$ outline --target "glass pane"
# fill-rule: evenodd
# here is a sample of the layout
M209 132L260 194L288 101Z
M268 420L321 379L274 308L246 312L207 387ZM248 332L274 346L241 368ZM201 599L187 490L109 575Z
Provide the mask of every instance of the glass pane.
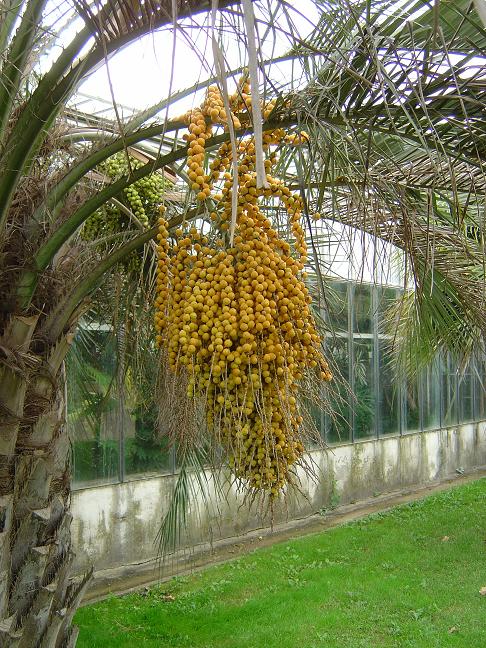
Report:
M470 421L474 421L474 384L473 365L471 361L459 375L459 405L460 403L459 420L460 423L469 423Z
M378 323L379 333L383 334L387 333L385 324L386 320L387 312L391 305L396 301L399 296L401 291L397 288L385 287L377 287L378 305Z
M363 339L355 338L354 343L354 397L352 400L352 405L354 413L354 419L355 439L365 438L375 436L375 394L373 376L373 339Z
M73 481L76 486L98 483L117 481L119 468L119 440L117 431L113 424L113 420L109 412L103 410L99 402L95 408L95 422L92 426L79 419L76 411L71 410L69 414L70 422L70 435L72 440L73 456Z
M373 327L372 294L372 286L365 284L358 284L354 286L353 330L358 333L368 334L372 333Z
M348 284L345 282L334 282L329 283L329 289L327 292L327 306L329 310L328 316L331 327L331 330L348 332Z
M436 361L433 365L427 368L422 377L423 391L423 424L424 430L435 429L440 428L440 380L439 363Z
M477 419L482 420L486 419L486 360L483 358L478 358L475 363L476 367L476 397L477 401L476 410Z
M77 486L116 481L119 476L119 427L117 419L116 397L111 389L114 369L114 352L106 343L107 333L103 331L81 331L76 338L67 360L68 406L68 426L72 444L73 482Z
M349 382L349 360L348 341L347 337L336 337L326 342L326 356L329 360L333 374L333 380L326 387L326 395L329 400L329 407L325 417L326 431L326 439L328 443L342 443L349 442L351 438L349 401L350 394Z
M134 405L128 415L124 417L125 443L125 475L132 476L150 473L162 473L172 472L172 454L167 436L159 435L157 427L157 408L153 403L148 406Z
M395 377L388 348L388 342L380 339L379 347L379 434L383 435L390 434L396 434L400 432L400 393L399 384Z
M451 358L447 357L441 364L442 384L442 401L443 425L446 426L456 425L458 421L458 406L456 390L456 381L457 369L455 363L453 365Z
M419 379L407 381L406 397L406 401L405 405L406 409L406 423L403 430L404 433L408 433L420 431L419 385Z

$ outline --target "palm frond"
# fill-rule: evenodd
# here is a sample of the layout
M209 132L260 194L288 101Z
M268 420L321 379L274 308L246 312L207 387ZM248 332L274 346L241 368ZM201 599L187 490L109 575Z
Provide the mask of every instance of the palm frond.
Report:
M401 333L396 332L396 340L404 342L403 354L410 355L411 339L429 341L429 356L440 347L457 351L460 345L466 350L478 345L486 330L485 305L484 193L485 189L486 129L481 115L486 98L486 32L472 0L440 2L379 0L370 2L325 1L317 29L306 39L310 47L321 50L320 56L301 59L308 83L287 98L288 111L309 134L309 149L299 153L298 169L293 180L295 188L304 184L310 211L320 213L324 219L350 227L341 231L352 240L360 230L402 249L414 290L401 305ZM282 151L288 170L296 169L293 151ZM354 251L359 263L359 243ZM294 48L303 54L305 46ZM441 297L439 286L445 286Z
M394 369L400 375L404 375L413 380L440 355L449 352L459 366L468 361L483 347L483 335L467 312L468 302L437 268L429 269L422 279L421 290L409 290L392 306L387 314L387 331L390 335Z
M213 537L211 519L217 519L220 515L218 501L224 501L225 496L223 486L225 482L220 472L209 468L210 459L203 449L199 447L191 447L181 454L177 473L167 509L162 518L155 542L157 549L157 554L162 561L167 560L175 551L186 543L194 544L190 537L190 530L188 526L188 515L191 511L191 520L196 519L198 524L204 521L207 537Z

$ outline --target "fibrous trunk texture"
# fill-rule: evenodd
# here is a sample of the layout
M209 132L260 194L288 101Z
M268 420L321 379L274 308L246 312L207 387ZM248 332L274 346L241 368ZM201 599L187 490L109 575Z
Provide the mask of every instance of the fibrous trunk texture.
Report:
M35 336L37 317L18 317L12 319L0 342L0 648L56 648L76 645L77 632L70 623L91 575L70 579L70 569L73 558L70 535L71 515L69 511L70 485L69 471L70 448L66 425L63 361L69 347L69 337L65 336L54 345L44 349Z

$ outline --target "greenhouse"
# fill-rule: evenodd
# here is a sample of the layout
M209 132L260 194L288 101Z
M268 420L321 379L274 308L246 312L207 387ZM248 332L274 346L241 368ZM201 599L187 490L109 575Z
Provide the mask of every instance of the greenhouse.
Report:
M486 645L480 610L486 590L476 558L484 552L486 448L486 175L486 4L482 0L195 0L5 0L0 15L0 648L45 648L163 646L257 648L474 646Z
M325 299L320 299L320 312L326 328L325 346L335 363L335 389L322 382L323 409L312 403L309 410L319 436L308 444L313 472L301 495L290 494L282 510L275 509L273 523L309 515L331 504L345 504L367 496L390 492L407 485L432 482L452 474L462 474L481 464L484 445L486 395L484 355L474 355L463 365L457 357L440 354L412 380L396 375L390 356L393 340L385 321L391 305L400 301L405 280L402 254L395 247L328 222L314 225L314 239L321 242L318 251L325 284ZM75 507L80 519L75 523L82 562L94 560L104 572L103 586L119 578L121 565L127 578L140 571L150 577L158 561L152 539L180 471L177 449L167 436L154 434L157 404L153 403L152 418L142 420L128 383L106 411L97 413L97 437L90 426L78 424L75 407L69 417L73 447L73 481ZM235 484L213 493L214 502L208 504L198 484L180 547L195 545L197 551L207 551L207 539L217 542L269 526L267 518L245 504ZM115 368L112 351L102 342L111 335L97 322L88 336L93 343L85 359L91 359L106 384L112 384ZM135 566L131 564L133 544L137 543ZM91 388L102 393L98 383ZM162 419L168 414L162 409L159 415ZM146 532L149 542L140 539ZM399 438L410 434L408 441Z
M396 285L339 279L335 276L328 276L326 283L329 311L324 308L321 316L329 318L326 345L336 360L343 385L343 395L336 394L329 413L314 406L313 415L322 440L326 445L347 443L367 439L377 439L385 435L411 434L481 421L486 419L485 358L477 354L462 367L451 355L440 355L412 381L396 378L389 360L390 337L380 325L390 303L394 303L403 291L395 277ZM69 419L72 423L74 488L141 478L156 474L172 474L177 470L176 449L161 437L156 444L152 432L137 415L136 403L130 398L128 385L120 413L120 401L100 418L99 447L90 429L76 423L78 417L74 406ZM103 352L104 345L102 341L92 357L108 382L112 377L114 365L111 355ZM98 328L90 337L103 339L108 333Z

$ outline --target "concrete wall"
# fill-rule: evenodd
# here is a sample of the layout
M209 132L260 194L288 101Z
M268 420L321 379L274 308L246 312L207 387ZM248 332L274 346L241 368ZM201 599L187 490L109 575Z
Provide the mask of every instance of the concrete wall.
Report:
M312 452L308 458L314 478L299 470L300 482L284 501L277 504L273 513L274 523L305 517L327 508L346 504L410 486L430 483L486 465L486 421L435 431L363 441ZM125 483L86 488L72 493L72 507L74 518L72 530L78 570L91 562L97 571L149 562L157 555L155 540L162 516L167 509L175 476L158 476ZM269 526L271 517L267 510L261 510L257 502L250 506L234 486L225 486L225 498L217 497L215 484L210 481L209 486L213 494L209 507L202 502L195 477L192 482L195 494L188 518L187 544L195 544L238 536L251 530Z

